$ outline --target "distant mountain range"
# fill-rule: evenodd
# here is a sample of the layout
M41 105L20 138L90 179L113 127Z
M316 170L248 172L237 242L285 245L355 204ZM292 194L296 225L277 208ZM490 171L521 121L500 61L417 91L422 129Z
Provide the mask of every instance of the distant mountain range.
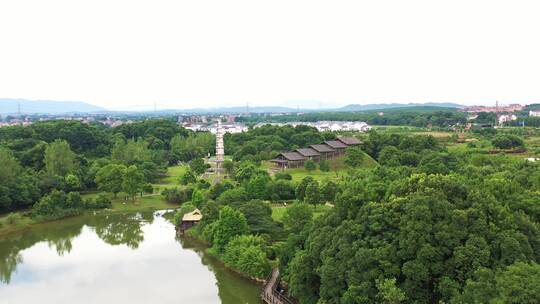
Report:
M104 108L92 105L85 102L69 101L34 100L18 99L4 99L0 98L0 114L15 114L19 112L19 106L20 108L20 113L27 114L50 114L73 113L84 113L106 111L108 111Z
M277 106L260 106L245 108L247 107L228 107L208 108L186 109L166 109L157 111L157 113L164 114L212 114L245 113L249 110L250 113L281 113L308 112L346 112L363 111L382 110L396 108L429 107L454 108L459 108L463 105L452 103L384 103L382 104L368 104L364 105L356 104L352 104L338 108L311 109L299 108L301 109ZM92 105L85 102L67 101L36 100L16 99L4 99L0 98L0 114L15 114L19 112L20 105L20 113L27 114L51 114L74 113L150 113L154 111L111 111L101 107Z
M420 107L430 107L453 108L460 108L464 106L454 103L406 103L408 104L400 103L384 103L382 104L368 104L364 105L356 104L351 104L335 110L338 111L362 111L377 110L381 110L393 108Z
M322 108L318 109L302 108L294 108L275 106L269 106L249 107L249 110L245 107L230 107L208 108L186 109L180 110L170 109L157 111L167 113L171 112L175 113L196 114L204 114L221 113L225 114L230 113L245 113L249 111L249 113L284 113L307 112L351 112L364 111L381 110L399 108L428 107L437 108L459 108L463 107L462 105L453 103L389 103L384 104L368 104L364 105L356 104L352 104L338 108Z

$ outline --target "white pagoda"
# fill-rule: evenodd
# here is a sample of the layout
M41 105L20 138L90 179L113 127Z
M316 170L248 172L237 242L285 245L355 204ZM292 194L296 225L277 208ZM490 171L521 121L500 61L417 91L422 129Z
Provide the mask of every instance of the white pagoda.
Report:
M224 160L224 142L223 138L224 134L224 131L221 124L221 120L218 120L216 132L216 171L218 175L221 170L222 164Z

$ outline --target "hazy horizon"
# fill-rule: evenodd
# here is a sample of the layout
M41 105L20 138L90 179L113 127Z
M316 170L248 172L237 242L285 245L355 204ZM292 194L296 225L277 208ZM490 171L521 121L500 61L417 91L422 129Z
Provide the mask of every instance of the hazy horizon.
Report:
M0 98L0 107L3 101L8 100L17 100L33 102L56 102L79 103L85 103L92 106L100 107L107 111L136 111L171 110L198 110L196 109L208 110L222 108L262 108L260 107L267 108L280 107L294 109L299 108L305 110L326 110L337 109L351 105L377 105L400 104L406 105L413 104L423 105L424 104L458 104L464 106L478 105L489 106L494 106L495 102L483 104L477 103L472 103L468 104L451 102L452 101L430 102L399 101L377 102L351 103L345 103L337 104L333 106L328 103L324 106L320 103L316 102L311 103L311 107L309 103L290 103L290 105L282 105L260 104L255 103L243 104L233 105L235 104L216 106L206 106L204 105L188 107L183 107L179 104L176 105L172 104L166 107L158 103L154 104L140 105L127 105L120 107L115 107L103 106L86 101L74 100L55 100L14 98ZM505 103L499 102L499 105L505 105L511 103ZM520 103L524 105L530 104L535 102L529 103Z
M520 1L519 5L510 2L479 0L442 3L424 0L398 1L345 1L332 2L313 0L283 1L230 0L173 1L165 0L148 1L108 0L85 1L69 0L21 0L0 3L0 36L4 47L0 48L0 96L29 99L80 101L112 109L153 109L156 101L158 109L236 106L278 106L313 108L339 107L349 104L450 102L462 104L531 103L539 99L540 42L534 38L540 21L536 14L540 5L535 1Z

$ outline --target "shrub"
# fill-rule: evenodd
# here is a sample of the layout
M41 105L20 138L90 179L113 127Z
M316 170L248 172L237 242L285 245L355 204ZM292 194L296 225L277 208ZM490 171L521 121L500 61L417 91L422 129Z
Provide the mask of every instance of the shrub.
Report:
M321 160L319 164L319 169L324 172L326 172L330 171L330 167L328 161L324 160Z
M266 244L263 238L259 236L247 235L241 235L233 238L226 246L223 257L223 261L227 264L237 269L254 277L263 278L270 272L270 266L265 252Z
M18 213L12 213L5 217L5 222L11 225L18 223L21 219L22 221L22 216Z
M292 175L286 172L277 172L276 174L275 172L274 178L277 180L292 180Z
M216 222L215 221L216 225L213 238L213 248L218 252L222 252L231 239L238 235L243 235L249 233L249 228L245 216L239 211L227 206L220 210L219 218Z
M492 141L492 145L497 148L500 149L509 149L521 147L525 146L523 140L519 137L515 135L507 134L499 134L495 136L495 137Z
M161 194L165 197L165 199L168 203L175 204L179 204L190 200L192 195L193 190L190 186L185 188L181 189L176 188L164 189Z
M97 209L111 208L112 207L112 203L110 199L105 195L104 194L100 194L96 197L95 202L94 206Z
M217 226L217 222L212 222L204 227L202 234L203 239L211 244L212 244L214 238L215 232Z
M180 182L182 185L186 185L190 184L195 183L197 182L197 178L194 173L191 169L189 169L181 176L180 181Z
M305 161L304 166L307 171L314 171L316 169L316 165L314 161L310 159L310 160Z
M144 185L142 189L144 193L151 194L155 191L154 190L152 184L148 183Z

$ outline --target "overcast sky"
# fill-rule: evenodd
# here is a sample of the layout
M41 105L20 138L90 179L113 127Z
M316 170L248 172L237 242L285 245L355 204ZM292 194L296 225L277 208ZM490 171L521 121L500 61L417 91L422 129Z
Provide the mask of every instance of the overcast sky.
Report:
M527 103L540 101L540 1L452 0L345 1L245 0L192 1L166 0L137 1L133 0L6 0L0 2L0 97L85 101L110 108L152 108L155 101L159 108L186 108L243 105L269 105L331 107L354 103L405 102L455 102L467 104L492 104L497 100L503 103L516 102Z

